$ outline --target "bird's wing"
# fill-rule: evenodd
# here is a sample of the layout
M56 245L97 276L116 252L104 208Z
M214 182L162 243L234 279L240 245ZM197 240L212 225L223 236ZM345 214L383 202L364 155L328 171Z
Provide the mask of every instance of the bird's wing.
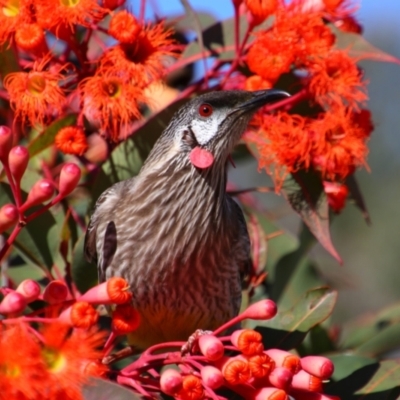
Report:
M242 281L245 282L249 276L251 272L252 264L250 252L250 239L245 218L242 210L240 206L228 195L228 199L232 212L232 216L238 225L238 234L233 245L234 253L239 265L239 270Z
M100 282L104 281L104 273L107 262L112 257L116 250L117 242L116 231L114 222L110 219L110 221L106 221L105 218L108 218L113 215L113 210L114 210L124 186L124 181L115 184L101 194L96 203L86 232L84 247L84 253L88 262L94 263L98 263L98 259L101 259L101 265L98 265L99 275L99 280ZM99 225L104 222L107 223L104 236L104 243L102 249L102 255L100 258L97 252L97 232Z

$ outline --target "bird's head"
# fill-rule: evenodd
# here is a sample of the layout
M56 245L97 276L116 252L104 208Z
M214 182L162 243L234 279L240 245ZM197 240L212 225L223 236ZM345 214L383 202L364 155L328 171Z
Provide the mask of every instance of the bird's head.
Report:
M189 101L175 114L170 123L155 146L149 158L153 162L163 156L167 156L170 160L184 164L190 163L197 169L210 169L225 165L227 158L243 134L251 117L257 109L267 104L290 96L286 92L274 89L251 91L214 91L199 96Z

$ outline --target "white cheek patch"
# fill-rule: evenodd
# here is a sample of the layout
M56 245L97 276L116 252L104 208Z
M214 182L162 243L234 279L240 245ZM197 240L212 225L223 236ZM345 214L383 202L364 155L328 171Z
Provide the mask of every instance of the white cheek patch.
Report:
M218 134L219 127L222 122L226 116L222 109L220 113L215 113L209 117L204 119L199 117L199 118L192 120L191 124L191 128L196 138L197 142L201 145L205 145L214 137Z

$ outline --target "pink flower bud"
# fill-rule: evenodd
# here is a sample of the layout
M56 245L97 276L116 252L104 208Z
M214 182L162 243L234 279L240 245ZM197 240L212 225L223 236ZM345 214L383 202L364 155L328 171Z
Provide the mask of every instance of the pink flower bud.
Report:
M0 126L0 160L3 164L7 162L7 158L10 150L12 146L13 136L13 135L10 129L6 126Z
M323 384L322 379L314 376L310 374L303 370L300 371L294 375L291 383L292 387L297 389L301 389L313 392L322 392L323 388Z
M45 179L41 179L34 184L29 193L27 199L20 209L22 213L29 208L35 206L44 202L48 200L53 196L54 192L54 188L50 180Z
M112 277L105 282L92 288L76 300L82 301L86 301L92 304L123 304L128 302L132 298L132 294L129 290L129 285L127 281L120 277Z
M77 186L81 176L81 170L76 164L72 163L66 163L62 168L60 173L59 186L59 192L61 197L64 197L70 194Z
M295 374L301 369L300 362L300 358L297 356L286 351L278 349L270 349L263 352L268 355L275 361L275 365L286 368L293 373L291 374Z
M76 302L69 307L64 310L58 317L58 321L76 328L87 329L91 327L97 323L99 316L98 312L93 308L93 306L86 302L82 302L78 301L80 302Z
M269 375L268 378L270 383L277 388L282 389L287 389L292 381L293 375L291 371L286 368L282 367L275 367Z
M4 232L6 230L18 222L19 214L17 207L15 205L11 204L6 204L0 208L0 233Z
M322 379L323 380L329 379L332 375L334 371L334 365L332 361L325 357L319 356L309 356L303 357L300 361L302 369L310 374Z
M177 370L169 368L162 372L161 376L160 377L160 385L161 391L169 395L173 396L178 392L179 392L182 387L182 383L183 379L181 375Z
M249 382L251 379L251 372L248 361L245 357L241 356L236 356L234 357L224 357L216 362L215 366L221 370L223 376L228 383L232 385L244 384Z
M29 152L25 147L21 146L16 146L11 149L8 156L8 161L10 170L17 184L19 184L24 173L27 167L29 160Z
M23 295L14 291L7 293L0 304L0 313L3 314L11 314L20 313L25 309L26 305L26 300Z
M277 388L271 387L264 387L256 392L254 396L249 397L249 399L254 400L286 400L289 398L288 397L285 391Z
M201 375L204 385L214 390L219 388L220 387L224 384L224 378L221 371L215 367L209 365L205 365L201 370Z
M212 335L206 334L201 336L200 336L198 344L201 352L209 361L216 361L222 358L224 354L224 346L220 339Z
M243 329L234 331L231 336L231 341L233 345L239 349L242 353L249 356L262 353L264 349L262 341L262 336L259 332L249 329Z
M243 320L245 318L256 320L265 320L273 318L277 312L277 307L275 302L269 299L265 299L251 305L242 313Z
M16 292L20 293L25 298L27 303L29 303L35 300L39 297L40 293L40 285L35 281L31 279L26 279L20 283L16 290Z
M44 290L43 295L43 300L50 304L57 304L65 301L68 295L68 289L66 285L63 281L59 280L53 280L48 284Z

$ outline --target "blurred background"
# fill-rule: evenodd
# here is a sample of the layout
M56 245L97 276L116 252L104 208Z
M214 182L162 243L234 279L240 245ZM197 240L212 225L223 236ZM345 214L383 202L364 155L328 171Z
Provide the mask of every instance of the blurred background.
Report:
M360 64L365 72L365 77L369 82L369 107L372 112L375 127L370 144L370 152L368 160L370 171L360 170L356 174L370 214L372 224L368 227L360 212L350 203L342 214L334 218L332 229L333 242L345 262L342 267L319 246L315 246L312 252L313 257L317 260L320 271L332 287L339 289L339 299L333 319L338 321L350 320L362 314L374 311L394 302L400 302L400 128L400 65L379 62L365 61ZM358 19L364 29L364 38L375 46L400 59L400 0L363 0L357 13ZM299 222L284 201L273 194L257 195L275 215L280 215L277 223L295 233ZM248 187L254 184L265 185L270 183L265 173L258 173L255 162L237 163L238 168L231 171L231 179L240 187ZM232 0L190 0L190 4L197 10L210 13L220 20L233 16ZM184 10L179 0L158 1L152 0L149 9L156 10L159 16L166 16L182 14ZM139 6L138 1L134 1L131 6L136 13Z

